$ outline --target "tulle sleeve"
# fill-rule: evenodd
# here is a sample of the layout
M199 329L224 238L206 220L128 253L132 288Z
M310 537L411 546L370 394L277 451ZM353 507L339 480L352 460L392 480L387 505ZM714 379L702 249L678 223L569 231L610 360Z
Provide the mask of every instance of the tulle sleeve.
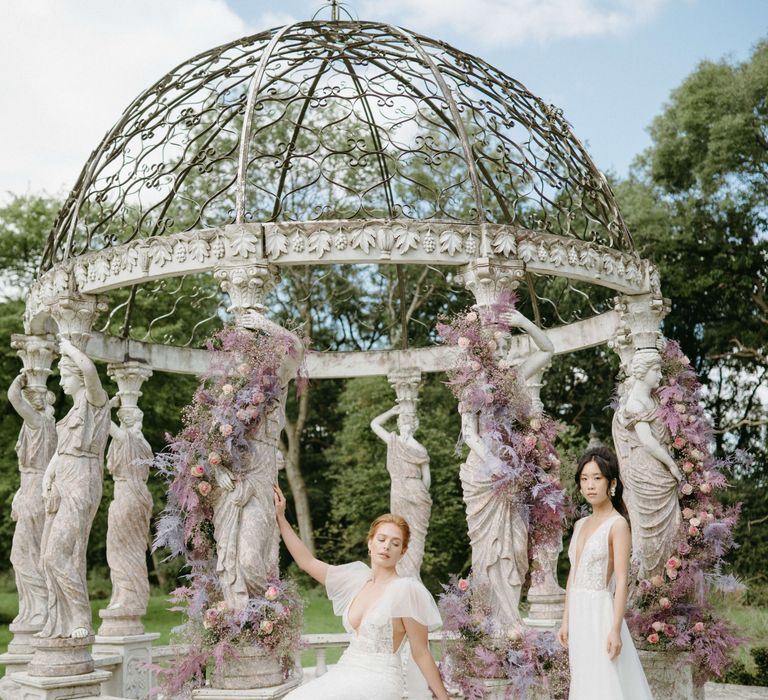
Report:
M341 617L356 595L371 577L371 569L364 563L360 561L338 566L329 566L326 576L326 592L333 605L333 613Z
M437 605L428 590L415 578L405 577L396 582L391 599L390 617L397 618L412 618L432 631L442 626L442 622Z

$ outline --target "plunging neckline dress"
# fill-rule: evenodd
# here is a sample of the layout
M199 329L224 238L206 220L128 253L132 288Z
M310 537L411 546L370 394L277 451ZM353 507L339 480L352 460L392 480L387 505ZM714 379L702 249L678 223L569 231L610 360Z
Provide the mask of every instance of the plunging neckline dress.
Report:
M357 595L372 578L372 570L364 562L354 562L346 565L329 567L326 579L327 594L333 604L334 613L341 617L344 628L351 636L351 642L340 659L326 674L301 686L287 695L284 700L401 700L405 689L403 653L406 642L404 637L397 650L393 650L393 618L406 617L412 618L432 631L442 625L439 612L432 596L420 582L411 577L401 577L388 584L381 595L365 612L356 631L352 628L348 616L350 607Z
M612 660L608 657L607 640L613 621L613 597L615 586L613 574L608 582L609 536L612 524L623 516L615 514L601 523L584 543L580 556L576 559L576 549L585 518L577 521L568 551L571 568L574 573L568 592L568 643L571 678L569 700L653 700L644 672L625 621L622 621L620 634L622 645L621 653Z

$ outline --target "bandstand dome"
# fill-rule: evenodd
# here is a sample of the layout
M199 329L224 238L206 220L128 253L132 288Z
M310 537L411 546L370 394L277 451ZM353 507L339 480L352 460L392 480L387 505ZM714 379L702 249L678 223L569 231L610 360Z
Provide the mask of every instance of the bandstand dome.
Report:
M638 257L609 185L558 110L494 67L445 43L377 22L312 20L269 30L207 51L179 65L136 98L90 156L59 215L49 239L27 313L28 326L52 294L74 284L80 293L106 295L109 319L99 330L106 335L174 345L195 344L194 332L150 336L154 319L140 319L142 294L169 299L168 319L180 303L204 303L206 293L194 281L221 267L265 262L278 266L369 264L426 266L433 270L456 270L478 258L514 260L521 266L522 291L533 303L540 325L559 326L606 310L614 292L643 293L659 285L652 266ZM546 281L555 278L568 281L554 293L589 300L574 318L566 318ZM200 319L200 332L210 332L224 315L220 310Z

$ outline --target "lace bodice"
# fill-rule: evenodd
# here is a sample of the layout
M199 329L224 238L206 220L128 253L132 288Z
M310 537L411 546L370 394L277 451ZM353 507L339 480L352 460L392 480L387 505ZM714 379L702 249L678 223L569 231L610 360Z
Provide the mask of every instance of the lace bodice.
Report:
M576 560L576 549L582 527L587 518L582 518L576 523L568 552L571 570L575 570L575 575L571 585L574 590L603 591L613 589L613 575L610 581L606 581L608 572L609 554L608 542L611 526L621 515L617 514L608 518L592 533L584 544L578 562Z

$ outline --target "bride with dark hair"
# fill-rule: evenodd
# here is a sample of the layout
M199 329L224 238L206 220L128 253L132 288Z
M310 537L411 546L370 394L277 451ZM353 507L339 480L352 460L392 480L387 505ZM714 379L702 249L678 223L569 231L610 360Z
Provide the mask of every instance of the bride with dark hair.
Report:
M567 583L565 612L558 636L560 643L568 649L571 677L569 700L653 700L650 690L624 618L627 600L630 556L630 529L627 514L622 501L623 490L616 456L607 447L588 449L579 460L575 481L585 499L593 509L591 515L576 521L568 553L571 567Z
M436 604L427 589L415 578L398 576L396 567L408 548L410 533L408 523L400 516L389 514L376 518L370 526L368 541L371 566L359 561L339 566L332 566L315 558L295 533L285 517L286 500L279 487L274 486L276 515L280 533L287 548L299 567L325 586L336 615L341 616L344 627L351 635L351 642L339 661L329 672L289 693L284 700L398 700L403 697L404 684L401 652L406 641L410 644L411 656L436 698L445 700L449 698L429 648L428 632L439 627L441 620Z

